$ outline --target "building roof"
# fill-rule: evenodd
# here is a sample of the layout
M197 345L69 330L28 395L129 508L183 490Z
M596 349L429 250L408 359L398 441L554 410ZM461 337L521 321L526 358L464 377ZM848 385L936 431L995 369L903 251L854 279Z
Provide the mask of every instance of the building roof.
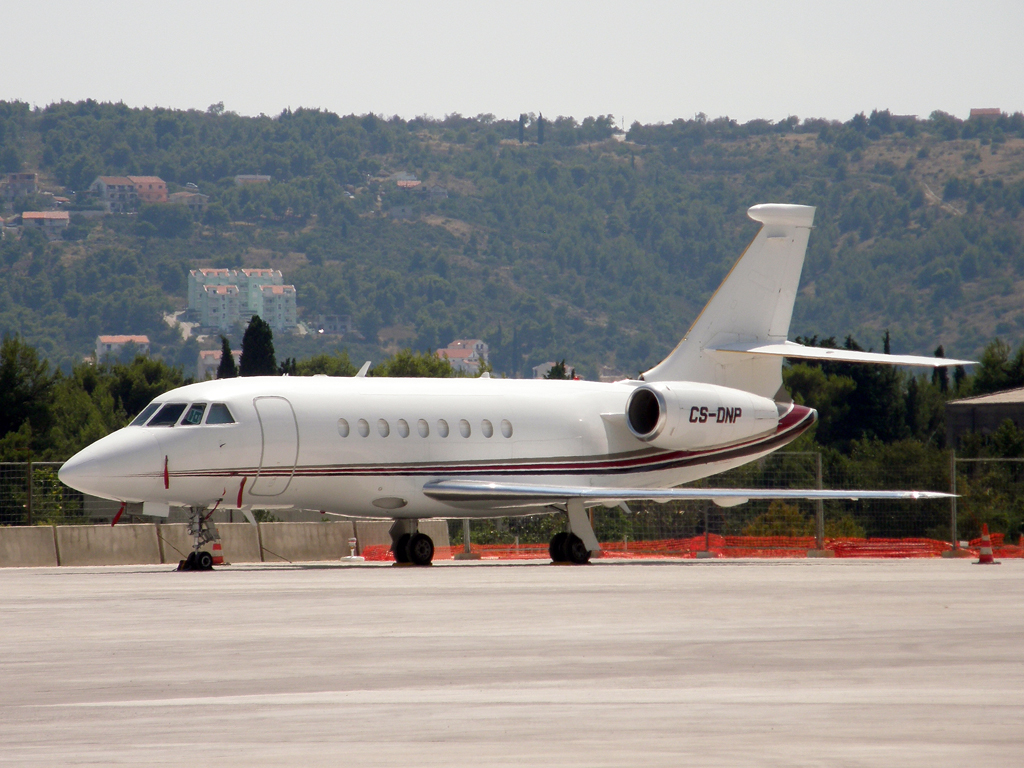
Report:
M471 349L449 348L444 349L438 349L436 353L437 357L446 357L450 360L460 360L473 358L477 357L475 350Z
M248 276L263 276L279 274L278 270L271 268L244 268L239 271Z
M160 177L154 176L128 176L127 178L132 182L136 184L146 183L161 184L165 183Z
M989 394L950 401L946 404L950 406L963 405L987 405L1024 403L1024 388L1018 388Z
M23 221L27 219L32 220L69 220L69 213L66 211L26 211L22 213Z
M102 335L98 337L98 343L117 344L123 344L132 342L138 344L150 344L148 336L144 335Z
M202 268L190 270L192 274L214 275L230 275L232 270L225 268Z
M222 354L222 350L217 349L215 350L201 350L199 353L199 357L201 360L208 359L214 359L219 361Z
M114 185L120 185L135 186L130 177L110 176L98 176L94 183L99 182L109 186Z
M239 291L238 287L234 285L204 285L203 288L206 293L224 294L225 295L233 293L237 294Z
M970 111L970 117L999 117L1002 113L1000 108L972 108Z
M260 287L263 293L281 294L294 293L296 288L292 285L262 285Z

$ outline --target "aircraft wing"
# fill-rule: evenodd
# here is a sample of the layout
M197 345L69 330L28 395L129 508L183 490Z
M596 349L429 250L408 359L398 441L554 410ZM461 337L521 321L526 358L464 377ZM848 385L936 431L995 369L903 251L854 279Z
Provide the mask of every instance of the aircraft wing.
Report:
M868 499L891 500L917 500L950 498L952 494L930 491L776 489L733 489L682 487L676 488L619 488L576 486L555 486L505 483L457 479L428 481L424 486L424 494L430 498L457 506L471 506L476 508L505 509L566 503L571 500L582 500L586 506L615 506L623 502L645 500L664 502L679 500L710 500L721 506L733 506L754 499L811 500L855 500Z
M724 344L707 348L708 352L735 353L837 362L848 362L930 367L934 368L961 365L974 365L975 361L911 355L896 355L819 347L809 347L788 341L778 343L767 343L763 342Z

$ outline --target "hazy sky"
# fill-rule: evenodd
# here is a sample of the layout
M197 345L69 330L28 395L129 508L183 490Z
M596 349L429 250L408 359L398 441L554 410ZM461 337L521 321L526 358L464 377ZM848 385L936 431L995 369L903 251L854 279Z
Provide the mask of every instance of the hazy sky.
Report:
M321 107L341 114L370 112L401 116L490 113L509 119L524 111L581 117L611 113L619 123L668 121L702 112L712 117L781 119L789 115L842 119L877 108L925 117L937 108L965 118L971 107L999 107L1008 112L1024 111L1024 3L1019 0L864 0L668 2L661 0L562 2L556 0L395 2L387 0L316 2L196 2L192 0L116 2L59 1L40 4L21 2L3 9L4 40L0 48L0 99L26 101L38 107L60 100L122 101L129 105L203 109L219 101L240 114L276 114L286 107Z

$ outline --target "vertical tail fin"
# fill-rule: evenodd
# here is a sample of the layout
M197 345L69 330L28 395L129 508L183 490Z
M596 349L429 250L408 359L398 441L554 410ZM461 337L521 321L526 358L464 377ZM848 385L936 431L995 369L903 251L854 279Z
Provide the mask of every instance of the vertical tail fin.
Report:
M711 351L715 346L747 342L782 342L786 340L815 208L797 205L765 204L749 208L748 216L763 226L676 348L660 363L643 374L647 381L694 381L731 387L772 398L782 386L781 372L782 358L740 354L725 355Z

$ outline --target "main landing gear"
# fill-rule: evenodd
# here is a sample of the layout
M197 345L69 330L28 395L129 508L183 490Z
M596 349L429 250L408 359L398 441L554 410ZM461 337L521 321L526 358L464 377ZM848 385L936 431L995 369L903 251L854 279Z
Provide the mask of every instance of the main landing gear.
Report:
M208 513L204 507L189 507L188 535L193 539L193 551L184 559L179 562L177 571L209 571L213 569L213 557L210 552L203 550L204 545L221 539L211 518L212 511Z
M434 544L430 537L418 531L418 520L396 520L389 531L392 541L392 551L396 564L409 564L421 566L430 566L434 553Z
M570 532L560 532L553 537L549 545L549 553L553 562L558 563L569 563L581 565L589 562L592 553L586 547L580 537Z
M554 535L549 545L549 553L554 563L569 563L579 565L588 563L593 553L600 552L600 548L581 499L571 499L566 503L567 523L567 530Z

